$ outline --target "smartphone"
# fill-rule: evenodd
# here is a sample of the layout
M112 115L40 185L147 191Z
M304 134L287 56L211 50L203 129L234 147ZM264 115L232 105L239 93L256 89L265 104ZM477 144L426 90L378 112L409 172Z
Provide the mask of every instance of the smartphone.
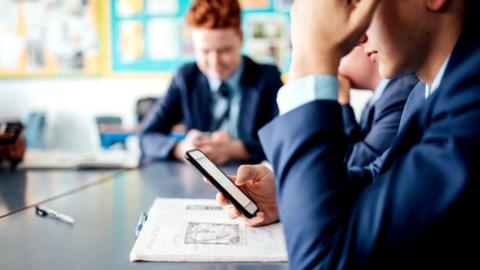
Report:
M7 145L15 143L15 142L22 131L23 127L22 123L18 122L8 122L4 123L0 123L0 136L0 144L4 144Z
M259 209L257 205L238 187L234 184L226 174L206 156L203 152L198 149L193 149L185 152L185 158L207 178L230 202L248 218L253 218Z

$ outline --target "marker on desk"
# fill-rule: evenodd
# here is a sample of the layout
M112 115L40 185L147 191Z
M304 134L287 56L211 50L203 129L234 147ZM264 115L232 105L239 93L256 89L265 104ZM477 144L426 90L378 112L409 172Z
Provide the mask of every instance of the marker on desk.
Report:
M148 217L148 216L145 212L143 213L142 213L137 224L135 228L135 236L138 236L140 232L141 231L144 224Z
M71 225L75 222L73 218L69 216L58 212L52 209L45 207L36 206L35 209L35 213L40 216L43 217L48 216L56 219L63 222L67 223Z

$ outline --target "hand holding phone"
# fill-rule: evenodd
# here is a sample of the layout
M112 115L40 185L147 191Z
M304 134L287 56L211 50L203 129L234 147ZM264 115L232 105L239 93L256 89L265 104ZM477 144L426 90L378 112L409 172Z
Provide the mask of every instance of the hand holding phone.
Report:
M259 210L258 206L238 187L230 180L230 178L201 151L197 149L186 151L185 158L205 176L240 212L248 218L252 218Z

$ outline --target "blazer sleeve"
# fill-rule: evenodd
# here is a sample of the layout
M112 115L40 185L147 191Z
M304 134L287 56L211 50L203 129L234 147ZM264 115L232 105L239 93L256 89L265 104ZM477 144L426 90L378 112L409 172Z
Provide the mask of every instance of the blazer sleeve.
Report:
M140 143L140 147L142 155L142 161L149 161L153 160L166 159L170 157L171 153L177 142L175 139L169 136L172 127L181 121L182 117L182 105L179 80L181 80L178 75L175 76L170 85L165 96L157 103L151 113L149 113L143 124L143 128L139 135Z
M370 130L356 141L352 141L346 159L348 167L359 166L366 166L377 158L391 146L397 135L399 125L405 103L407 97L397 96L396 99L391 99L386 103L376 107L375 116Z
M263 76L264 83L262 87L262 99L259 106L259 111L262 115L256 119L262 119L260 124L257 128L252 138L249 137L243 138L243 142L250 156L251 161L256 162L264 160L266 158L259 140L258 134L258 130L277 116L279 112L276 100L278 91L283 85L280 72L277 67L264 65L265 72Z
M361 140L363 136L360 130L360 127L355 117L355 114L353 109L350 104L343 104L345 105L341 105L342 115L344 126L344 131L349 141L354 142Z
M480 136L478 124L480 113L473 105L459 106L455 119L443 111L428 119L435 119L418 137L417 142L401 147L399 151L391 153L393 162L379 176L369 175L371 184L360 190L352 190L350 183L356 175L348 172L343 162L346 141L342 123L340 105L332 101L313 101L279 117L260 131L260 138L266 154L273 166L277 180L277 195L280 215L284 228L289 256L289 264L292 269L362 269L375 268L382 264L415 263L414 256L427 260L438 260L435 256L452 253L453 247L460 250L462 245L452 245L445 233L457 225L461 227L469 223L466 215L453 215L458 218L448 219L452 211L463 212L473 200L462 199L472 181L478 182L479 172L477 161L480 149L478 142L473 144ZM463 242L462 231L456 230L454 234ZM479 194L477 189L470 194L472 199ZM468 129L465 125L475 125ZM432 234L422 233L429 230ZM444 132L447 125L449 132Z
M350 168L356 166L367 166L381 155L390 147L397 136L399 126L406 101L410 93L415 86L418 80L414 75L409 74L392 80L387 86L385 90L378 100L372 105L374 110L372 122L369 129L362 131L357 126L357 130L346 134L351 144L346 157L347 166ZM353 121L345 117L345 110L343 116L345 126L353 126L347 121Z

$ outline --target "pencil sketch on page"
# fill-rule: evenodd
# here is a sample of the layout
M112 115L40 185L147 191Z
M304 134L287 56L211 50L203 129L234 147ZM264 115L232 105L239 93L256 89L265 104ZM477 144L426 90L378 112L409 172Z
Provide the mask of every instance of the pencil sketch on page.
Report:
M185 235L185 244L217 244L234 245L239 243L240 236L239 229L239 225L237 224L208 223L202 222L189 222Z

